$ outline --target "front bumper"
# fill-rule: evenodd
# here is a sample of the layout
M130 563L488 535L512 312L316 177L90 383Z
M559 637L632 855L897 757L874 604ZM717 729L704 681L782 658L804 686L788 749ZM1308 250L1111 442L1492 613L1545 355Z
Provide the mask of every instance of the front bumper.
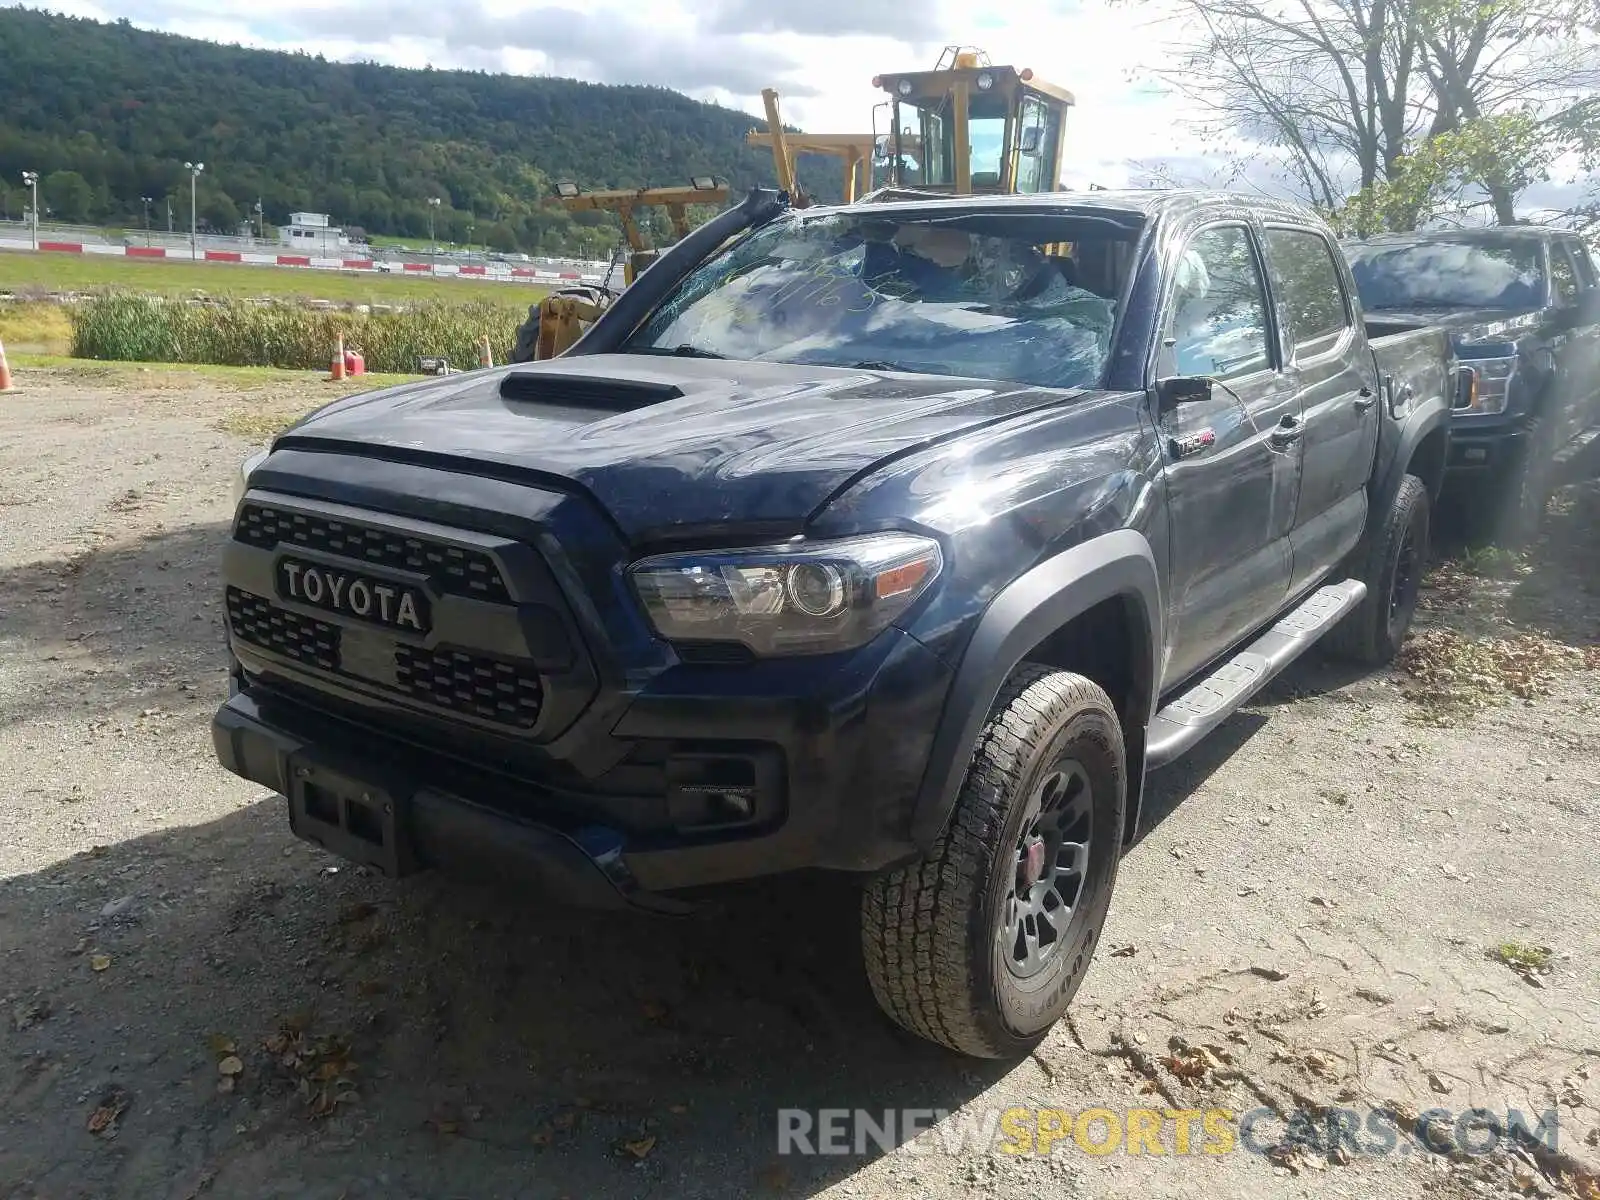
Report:
M1452 421L1449 453L1446 467L1448 475L1459 477L1475 477L1508 469L1518 460L1527 442L1527 430L1521 421L1514 419L1501 420L1492 425L1481 425L1475 420L1456 417Z
M779 664L670 670L633 698L609 736L628 747L648 746L666 769L625 775L656 787L633 795L611 790L589 794L501 761L466 759L316 704L315 699L236 677L236 692L213 718L213 743L225 769L284 796L293 833L344 857L397 877L428 868L515 880L572 905L675 911L680 905L664 893L809 868L868 872L914 856L909 820L950 675L944 663L912 637L891 629L838 669L824 695L774 684L801 682ZM749 819L683 828L671 819L707 791L703 781L677 787L673 763L722 756L758 763Z

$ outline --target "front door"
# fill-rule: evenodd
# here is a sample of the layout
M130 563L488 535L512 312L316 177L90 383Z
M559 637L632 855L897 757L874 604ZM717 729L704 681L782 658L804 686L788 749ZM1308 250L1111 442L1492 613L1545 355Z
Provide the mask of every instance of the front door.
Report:
M1323 233L1303 227L1269 226L1263 235L1277 298L1288 385L1298 394L1305 429L1301 485L1292 535L1293 567L1290 592L1296 595L1331 572L1359 541L1367 518L1367 485L1373 471L1381 417L1376 366L1369 353L1355 353L1357 334L1342 271L1337 267L1334 248Z
M1290 535L1298 492L1303 431L1299 401L1282 372L1255 236L1243 223L1211 225L1192 235L1181 253L1164 309L1158 376L1209 377L1214 383L1210 400L1184 404L1161 416L1170 529L1168 641L1164 688L1169 689L1218 657L1275 614L1287 598L1291 567Z

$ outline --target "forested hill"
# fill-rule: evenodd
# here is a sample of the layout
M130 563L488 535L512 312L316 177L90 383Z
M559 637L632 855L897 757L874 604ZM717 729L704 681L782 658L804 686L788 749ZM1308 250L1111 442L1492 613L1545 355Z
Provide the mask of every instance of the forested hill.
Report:
M15 220L25 206L20 172L39 171L48 218L140 226L147 196L157 225L164 223L168 196L181 228L188 225L189 179L184 160L204 161L198 204L201 226L230 232L262 202L269 225L298 210L324 212L370 233L426 238L430 196L443 198L436 217L439 238L464 241L472 224L475 240L506 250L599 251L615 240L611 219L588 213L578 220L544 202L555 179L573 178L587 188L682 185L694 174L715 173L740 189L773 180L771 156L744 145L745 133L764 124L750 115L704 104L660 87L598 85L568 80L328 62L316 56L252 50L8 6L0 13L0 205ZM808 173L821 194L836 190L837 167Z

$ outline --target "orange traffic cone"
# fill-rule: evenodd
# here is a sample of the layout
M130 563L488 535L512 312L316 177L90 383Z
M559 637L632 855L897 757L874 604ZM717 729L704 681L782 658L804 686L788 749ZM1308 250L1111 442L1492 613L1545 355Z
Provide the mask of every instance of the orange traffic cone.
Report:
M5 355L3 343L0 343L0 394L18 390L15 385Z
M489 368L494 365L489 335L483 335L480 340L479 368Z
M346 376L344 341L342 334L338 338L332 361L329 381L343 381Z

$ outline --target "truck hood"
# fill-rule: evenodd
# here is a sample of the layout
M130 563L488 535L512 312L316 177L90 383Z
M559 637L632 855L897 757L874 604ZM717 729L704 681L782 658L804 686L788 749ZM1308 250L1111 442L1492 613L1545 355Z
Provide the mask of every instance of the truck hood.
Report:
M1084 393L951 377L757 362L613 354L581 356L467 373L346 398L318 411L281 436L276 446L371 452L449 466L466 463L590 493L634 542L688 529L759 528L771 534L796 532L826 500L881 461L969 429L1079 397Z

